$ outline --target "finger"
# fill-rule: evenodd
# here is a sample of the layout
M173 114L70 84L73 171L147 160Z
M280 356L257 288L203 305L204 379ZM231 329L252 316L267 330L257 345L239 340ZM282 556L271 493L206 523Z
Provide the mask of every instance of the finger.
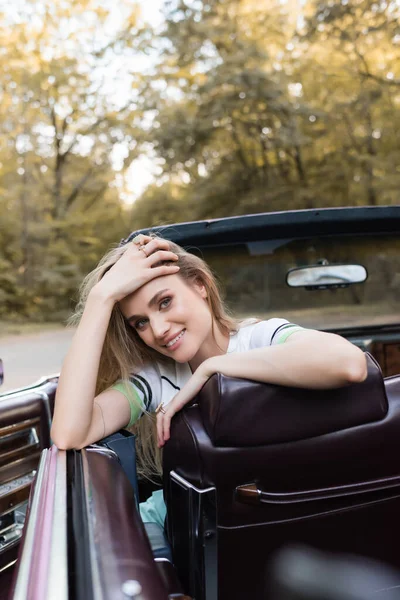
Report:
M155 252L148 256L148 261L151 265L155 265L158 263L160 263L168 261L175 261L179 260L179 257L174 253L168 250L169 251L163 250L159 250ZM147 251L147 246L146 249Z
M173 415L169 415L168 413L164 415L163 424L162 422L163 428L163 443L164 443L170 439L170 425L171 419Z
M145 249L146 253L148 256L157 251L158 250L170 250L170 246L168 241L163 239L158 239L150 238L150 241L144 243L141 245L145 245Z
M169 265L165 265L158 267L153 267L149 272L150 276L148 280L150 280L149 281L158 277L160 277L178 273L180 269L181 268L177 265L173 264L167 264Z
M143 245L148 243L154 238L152 238L149 236L142 234L138 234L132 241L132 243L136 245Z
M157 439L158 447L161 447L163 444L163 434L162 436L163 428L162 422L163 418L163 413L158 413L160 414L157 414L156 422L157 434Z

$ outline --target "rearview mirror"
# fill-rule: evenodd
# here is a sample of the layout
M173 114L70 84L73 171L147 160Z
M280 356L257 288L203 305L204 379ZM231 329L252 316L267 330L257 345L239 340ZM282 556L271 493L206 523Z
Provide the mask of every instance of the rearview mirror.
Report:
M362 265L334 264L336 265L326 263L291 269L288 273L286 279L287 284L291 287L303 287L307 289L323 289L347 287L352 284L364 282L368 276L367 270Z

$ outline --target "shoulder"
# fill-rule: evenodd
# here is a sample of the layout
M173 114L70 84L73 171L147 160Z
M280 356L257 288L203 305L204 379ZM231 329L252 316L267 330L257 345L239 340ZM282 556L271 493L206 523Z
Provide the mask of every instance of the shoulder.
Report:
M237 351L243 351L255 348L266 347L278 343L283 332L296 326L283 318L271 318L271 319L248 323L245 322L239 329L236 335L238 348Z

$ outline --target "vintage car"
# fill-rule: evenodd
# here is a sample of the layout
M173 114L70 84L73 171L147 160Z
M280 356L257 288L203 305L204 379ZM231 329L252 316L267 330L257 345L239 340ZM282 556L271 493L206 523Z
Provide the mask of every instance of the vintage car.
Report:
M250 215L168 226L157 231L205 258L222 281L228 303L239 316L281 316L303 326L337 332L367 352L368 376L365 382L334 390L302 390L213 375L195 400L173 418L171 438L164 450L164 494L167 506L166 531L153 524L142 524L136 504L149 492L149 486L136 478L134 435L124 430L81 451L59 451L51 442L49 433L58 376L46 378L29 387L0 395L0 546L1 598L42 600L143 599L192 598L196 600L291 599L392 599L400 597L400 310L400 206L322 209ZM299 545L336 555L355 555L363 562L355 581L344 567L354 559L341 561L342 569L328 569L320 556L295 579L296 567L308 554L296 554ZM283 562L278 552L290 552Z

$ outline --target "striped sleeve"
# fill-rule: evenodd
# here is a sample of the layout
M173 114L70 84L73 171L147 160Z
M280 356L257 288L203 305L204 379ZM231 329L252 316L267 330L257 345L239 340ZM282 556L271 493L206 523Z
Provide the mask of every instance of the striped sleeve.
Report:
M291 323L281 329L277 334L275 344L283 344L292 334L305 329L300 326Z
M161 393L161 377L157 366L149 366L136 373L132 374L128 381L119 381L114 384L111 389L115 389L124 394L128 401L130 406L130 419L128 427L132 426L144 412L153 412L155 407L160 403Z
M124 381L120 380L110 388L121 392L127 399L130 407L130 420L127 426L128 428L132 426L141 416L144 410L144 406L139 396L134 387L130 381Z
M301 327L282 319L275 318L267 321L259 321L253 328L250 343L250 348L261 348L284 343L291 334L302 329Z

